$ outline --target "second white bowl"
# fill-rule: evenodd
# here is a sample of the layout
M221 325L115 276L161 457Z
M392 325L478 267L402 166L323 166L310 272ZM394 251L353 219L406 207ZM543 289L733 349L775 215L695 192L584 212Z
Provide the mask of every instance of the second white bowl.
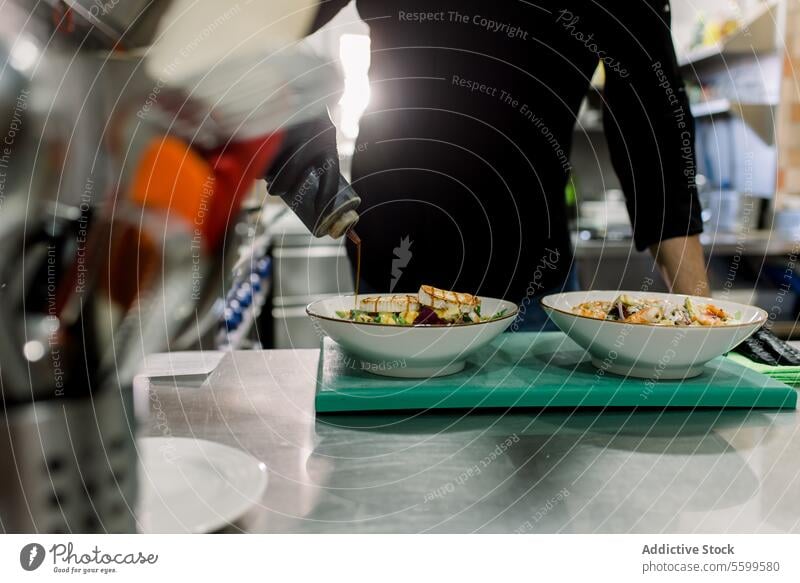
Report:
M623 292L634 297L670 300L674 303L682 302L686 296L674 294L612 290L570 292L548 295L541 300L542 306L556 325L573 340L588 351L595 366L599 369L617 374L655 380L686 378L699 375L707 362L729 351L756 331L767 319L767 313L759 308L727 301L690 296L699 303L711 302L731 313L739 313L739 324L710 327L662 326L600 320L572 313L572 308L578 304L592 300L612 301Z

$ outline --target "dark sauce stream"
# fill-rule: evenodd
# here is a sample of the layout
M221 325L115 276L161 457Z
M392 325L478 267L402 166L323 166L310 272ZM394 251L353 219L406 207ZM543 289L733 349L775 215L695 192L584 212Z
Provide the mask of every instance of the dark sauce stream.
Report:
M350 229L347 233L347 238L356 246L356 271L355 286L354 305L354 309L358 309L358 301L360 277L361 265L361 239L353 229Z

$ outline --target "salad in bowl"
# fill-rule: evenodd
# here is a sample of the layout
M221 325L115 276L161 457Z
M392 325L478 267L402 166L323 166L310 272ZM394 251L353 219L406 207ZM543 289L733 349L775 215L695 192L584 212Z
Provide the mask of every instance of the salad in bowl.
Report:
M699 375L708 361L724 354L746 339L767 321L767 313L762 309L725 300L675 294L610 290L570 292L550 295L540 301L552 321L566 334L589 353L593 364L603 372L656 380L686 378Z
M424 284L417 294L383 294L360 297L350 295L327 298L311 303L306 310L316 327L361 361L365 370L378 374L416 378L448 375L462 370L468 357L498 336L512 323L517 313L517 306L509 301L440 289ZM388 362L401 362L403 366L381 366Z

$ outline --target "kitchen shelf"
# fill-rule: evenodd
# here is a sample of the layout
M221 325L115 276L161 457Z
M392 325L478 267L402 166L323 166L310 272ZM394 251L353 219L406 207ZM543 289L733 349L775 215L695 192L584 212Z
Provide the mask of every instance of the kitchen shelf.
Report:
M753 16L741 24L737 30L713 45L703 46L691 50L678 58L679 67L691 67L725 55L756 54L771 51L777 49L776 38L777 3L773 2L763 8Z
M708 233L701 234L700 239L707 253L717 256L732 255L762 257L787 255L796 251L796 241L767 230L762 231L752 231L745 235L741 235L733 233L716 233L713 237ZM628 257L637 253L633 246L633 241L629 239L620 241L603 239L580 240L574 235L573 242L576 257L596 259L602 257Z
M694 103L691 106L691 113L695 118L715 115L727 113L734 113L744 109L757 108L769 108L778 106L778 102L745 102L733 101L723 98Z
M717 43L713 45L703 46L696 48L681 56L679 56L678 61L680 67L687 67L713 57L721 56L723 49L722 43Z
M778 104L769 102L753 103L739 102L721 98L698 103L690 105L693 117L698 118L726 114L735 115L741 118L765 143L770 144L774 143L775 135L774 126L776 117L773 109Z
M729 113L731 109L731 102L727 99L716 99L697 103L691 105L691 114L696 118L721 114L724 113Z
M800 323L793 321L774 321L771 327L771 331L780 338L792 340L800 338Z

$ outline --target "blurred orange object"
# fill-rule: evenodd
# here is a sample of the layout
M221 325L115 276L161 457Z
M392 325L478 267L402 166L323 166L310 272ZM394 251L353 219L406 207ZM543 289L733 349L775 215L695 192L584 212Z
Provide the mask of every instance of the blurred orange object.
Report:
M207 161L184 142L174 137L166 136L154 140L147 146L138 165L131 187L131 200L144 208L158 209L177 214L192 225L197 217L202 198L202 192L205 185L213 184L213 172Z
M276 154L282 138L281 133L241 142L235 142L205 153L194 149L182 140L169 136L154 139L145 149L132 181L130 199L144 208L161 210L178 216L201 235L207 248L214 249L220 244L230 221L236 214L243 196L254 180L262 176L269 163Z
M283 133L274 133L267 136L232 143L209 152L208 157L213 169L215 181L213 198L204 223L207 240L213 248L221 242L227 229L229 222L235 217L244 196L255 180L262 177L277 154L283 138Z

